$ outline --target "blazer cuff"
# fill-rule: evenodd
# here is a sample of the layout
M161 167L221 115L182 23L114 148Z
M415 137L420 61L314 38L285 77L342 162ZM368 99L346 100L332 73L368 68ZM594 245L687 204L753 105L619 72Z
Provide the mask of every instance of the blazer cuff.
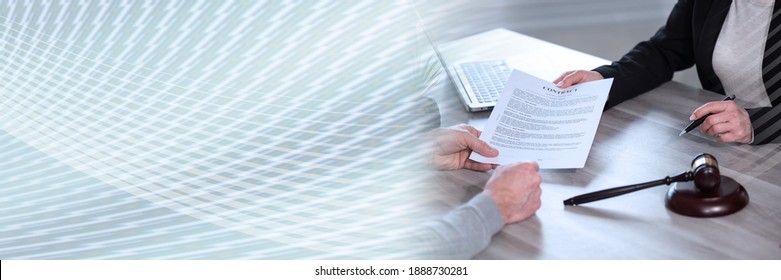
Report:
M615 68L610 65L605 65L598 67L591 70L599 73L606 79L615 77Z

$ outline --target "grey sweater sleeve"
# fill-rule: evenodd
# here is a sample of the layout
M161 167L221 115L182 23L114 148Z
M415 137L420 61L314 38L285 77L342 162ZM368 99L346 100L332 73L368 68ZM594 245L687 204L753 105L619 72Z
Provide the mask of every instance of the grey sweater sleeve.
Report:
M504 226L503 219L494 201L486 194L480 193L465 204L460 206L441 218L425 225L421 232L417 233L419 241L425 242L427 257L437 259L469 259L485 249L491 241L492 236Z

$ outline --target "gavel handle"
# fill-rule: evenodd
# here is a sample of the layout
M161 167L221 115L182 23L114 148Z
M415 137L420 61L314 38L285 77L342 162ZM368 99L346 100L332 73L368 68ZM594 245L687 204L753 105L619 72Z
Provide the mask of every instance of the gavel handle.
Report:
M693 177L692 171L688 171L672 177L668 176L663 179L643 183L607 189L577 196L564 200L564 205L577 205L600 200L617 196L653 187L665 184L668 185L674 182L690 181Z

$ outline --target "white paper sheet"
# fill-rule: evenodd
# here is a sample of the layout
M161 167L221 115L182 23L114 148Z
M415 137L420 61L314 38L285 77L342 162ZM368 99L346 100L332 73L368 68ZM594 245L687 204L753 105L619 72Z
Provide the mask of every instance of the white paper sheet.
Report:
M485 126L480 138L499 150L499 156L494 158L485 157L473 152L469 159L484 163L505 164L524 161L536 161L542 169L584 168L613 79L605 79L577 85L565 89L561 89L549 82L517 70L513 70L498 101Z

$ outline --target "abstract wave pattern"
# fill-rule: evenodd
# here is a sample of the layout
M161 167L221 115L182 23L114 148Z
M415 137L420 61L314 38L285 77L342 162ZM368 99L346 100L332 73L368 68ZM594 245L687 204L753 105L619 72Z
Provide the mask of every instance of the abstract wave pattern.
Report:
M209 258L381 258L414 257L415 251L406 247L409 227L428 218L421 188L421 132L438 124L438 115L421 100L426 80L421 74L421 54L426 41L416 29L417 19L409 3L401 1L260 1L3 1L0 5L0 258Z

